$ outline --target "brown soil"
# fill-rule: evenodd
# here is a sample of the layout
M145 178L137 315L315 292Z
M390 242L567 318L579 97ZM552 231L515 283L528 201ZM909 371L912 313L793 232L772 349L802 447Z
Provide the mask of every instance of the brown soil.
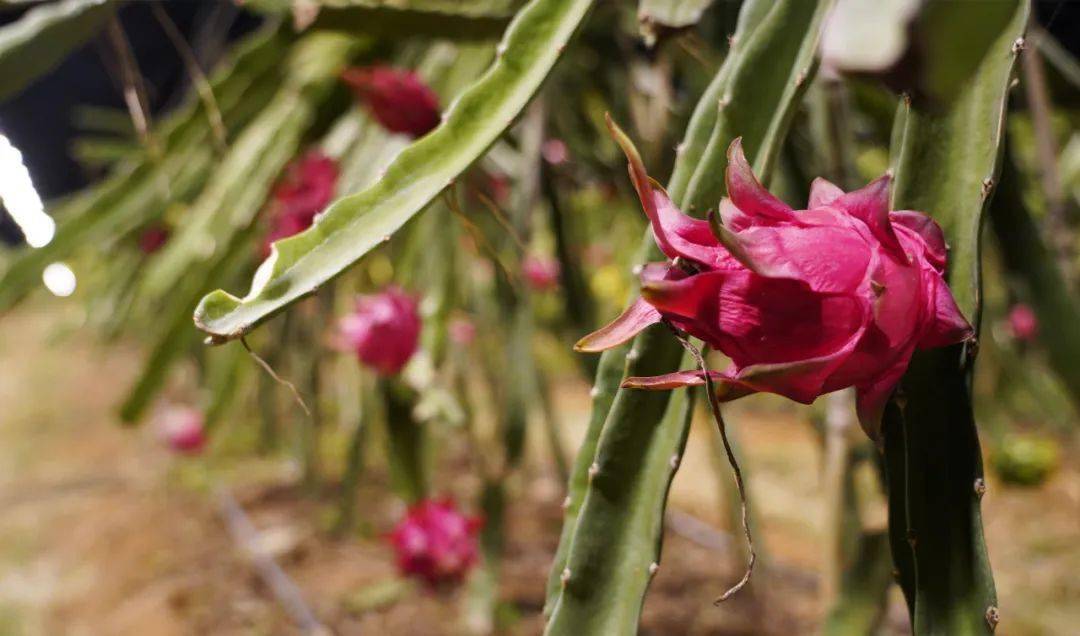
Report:
M297 585L319 619L337 634L460 634L464 593L395 588L393 559L380 539L399 511L374 474L363 501L364 536L336 540L325 531L334 493L306 497L297 484L296 471L286 460L222 458L177 461L160 449L150 430L125 430L115 424L115 405L139 367L136 352L120 346L100 347L49 312L32 306L0 320L0 535L0 634L290 634L296 631L223 526L210 485L228 485L262 534L262 542ZM641 634L811 634L820 623L819 588L821 507L818 445L800 412L778 414L751 403L732 418L742 439L771 569L763 572L757 588L716 609L710 601L742 572L734 554L707 549L675 533L666 540L663 564L647 598ZM1066 455L1065 467L1048 483L1036 490L1009 489L992 482L983 506L1002 607L1001 634L1072 634L1080 621L1080 479L1074 446ZM526 475L514 482L503 590L507 634L537 634L542 628L543 587L560 526L559 483L550 475L540 442ZM704 429L694 431L671 498L671 505L720 527L722 515ZM560 391L559 409L568 422L580 422L588 406L587 387L575 384ZM888 613L887 633L905 633L906 617L898 599ZM384 590L382 602L357 602L358 594L367 599Z

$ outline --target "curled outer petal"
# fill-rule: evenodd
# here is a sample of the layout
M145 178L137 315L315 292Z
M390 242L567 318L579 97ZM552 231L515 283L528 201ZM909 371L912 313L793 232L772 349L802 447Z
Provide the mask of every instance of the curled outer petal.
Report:
M838 198L845 194L841 188L823 178L817 177L811 184L808 202L808 209L812 209L828 205Z
M769 192L758 180L744 154L741 136L732 141L727 152L728 166L725 175L728 195L736 207L751 218L764 223L783 222L794 222L796 218L792 209Z
M661 321L661 316L659 312L643 299L639 298L617 318L607 325L581 339L575 344L574 349L580 352L598 352L615 347L629 340L646 328Z

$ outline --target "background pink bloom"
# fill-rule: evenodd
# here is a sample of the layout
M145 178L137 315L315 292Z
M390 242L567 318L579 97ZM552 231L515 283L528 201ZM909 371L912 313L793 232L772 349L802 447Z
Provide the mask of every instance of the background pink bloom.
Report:
M537 291L546 291L551 290L558 286L561 267L557 260L546 257L530 255L523 260L522 267L523 274L530 287Z
M358 297L354 312L343 317L338 323L337 344L338 348L354 351L361 362L385 377L398 374L417 350L421 326L416 300L397 287L390 287L378 294Z
M1037 317L1031 307L1023 303L1016 303L1010 310L1007 317L1007 321L1010 332L1015 339L1022 342L1032 342L1038 334L1039 325Z
M380 65L353 68L343 72L342 79L353 91L359 100L366 104L372 115L381 125L391 132L418 137L423 136L439 125L441 118L437 95L414 72Z
M451 340L457 344L464 346L468 346L475 340L476 334L476 328L474 323L470 319L458 317L451 320L448 326L448 330Z
M262 246L262 254L264 258L269 255L271 243L298 233L310 227L316 217L333 199L339 174L337 162L318 151L313 149L289 165L273 191L270 204L272 216L269 229Z
M175 406L169 408L162 413L158 423L158 432L163 442L173 451L181 454L194 455L202 451L207 441L204 426L204 418L201 411L192 407L182 406Z
M714 223L688 217L678 210L663 191L653 186L629 140L616 133L630 160L632 177L661 250L681 265L653 264L642 273L642 299L610 325L580 341L579 350L600 350L622 342L650 324L665 320L728 355L734 364L715 378L722 399L733 399L758 391L777 393L806 404L825 393L855 385L860 419L867 432L875 438L886 401L904 373L914 351L967 340L973 332L956 305L943 277L947 252L940 227L919 211L889 211L888 174L851 194L820 178L812 184L808 209L795 211L769 193L757 180L743 154L739 139L731 145L726 176L729 197L722 200ZM627 386L662 389L705 382L699 371L685 371L659 377L627 379Z
M561 139L553 138L543 142L541 149L541 153L545 161L553 165L559 165L565 162L569 156L569 151L565 142Z
M139 248L141 252L148 255L157 251L166 244L170 235L168 227L161 223L155 223L143 230L139 237Z
M460 582L478 560L477 534L482 525L482 519L466 517L459 512L451 500L434 501L425 500L410 508L404 518L396 525L389 538L396 552L399 570L405 575L419 578L432 587Z

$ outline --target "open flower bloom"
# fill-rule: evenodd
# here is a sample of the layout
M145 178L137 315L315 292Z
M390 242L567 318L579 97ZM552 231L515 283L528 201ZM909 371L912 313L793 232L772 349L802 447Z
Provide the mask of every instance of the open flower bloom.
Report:
M354 351L360 361L385 377L398 374L417 350L421 326L416 299L396 287L390 287L378 294L358 297L354 312L343 317L339 322L335 342L336 349Z
M483 524L482 519L465 517L450 500L435 501L424 500L409 509L405 517L396 525L389 538L396 552L399 570L405 575L419 578L432 587L460 582L478 559L478 548L476 536Z
M906 369L914 351L956 343L972 337L972 329L959 310L944 279L947 249L939 226L922 212L889 210L889 174L850 194L821 178L813 181L807 210L794 210L770 194L757 180L737 139L729 146L726 179L728 194L709 221L687 217L673 205L665 192L650 181L632 143L617 128L613 131L629 159L631 175L659 246L671 262L644 266L641 276L641 298L611 324L579 341L577 350L600 351L625 341L646 327L664 320L726 354L733 364L723 372L712 374L721 400L731 400L755 392L772 392L806 404L820 395L854 385L856 389L858 413L865 432L876 439L885 404ZM701 371L682 371L663 376L627 379L623 386L664 389L705 383Z
M437 95L414 72L380 65L347 69L341 78L352 90L358 99L363 102L376 120L390 132L409 135L415 138L423 136L439 125L441 118Z

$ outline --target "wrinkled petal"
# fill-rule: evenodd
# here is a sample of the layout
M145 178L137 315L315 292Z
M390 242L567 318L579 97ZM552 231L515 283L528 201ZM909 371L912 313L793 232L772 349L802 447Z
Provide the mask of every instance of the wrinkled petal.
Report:
M890 223L889 198L890 175L886 174L860 189L843 195L832 202L831 206L839 208L863 222L887 250L905 264L909 261Z
M826 385L830 377L848 358L856 349L866 329L865 323L854 332L844 344L830 353L812 358L780 363L755 364L741 369L730 379L734 382L753 391L775 393L804 404L811 404L818 395L827 392Z
M947 247L941 227L929 216L920 212L903 210L890 212L890 217L894 225L908 229L921 240L924 247L924 252L930 262L941 272L944 268L947 257Z
M918 349L927 349L955 344L971 338L974 334L974 330L968 322L957 305L949 287L941 276L934 272L931 281L933 288L933 299L932 312L929 316L929 323L922 337L918 342Z
M811 184L808 202L808 209L813 209L827 205L845 194L841 188L823 178L817 177Z
M772 278L784 278L804 281L813 291L840 293L853 291L863 283L871 258L870 246L856 233L829 226L814 226L804 227L786 225L782 226L757 226L735 233L716 227L719 240L737 260L759 275Z
M657 243L669 258L682 257L711 267L722 267L730 262L730 258L720 246L707 221L692 218L682 213L662 190L653 187L651 194L653 201L652 209L656 212L649 218Z
M681 280L647 281L642 284L642 297L666 316L676 319L678 325L730 357L738 366L813 358L839 349L867 319L869 308L850 296L816 294L799 281L762 278L748 271L717 271L698 273Z
M741 138L736 138L728 148L728 165L725 175L728 195L735 206L755 221L760 220L766 223L794 221L795 215L792 209L772 194L759 182L747 160L743 151Z
M575 344L574 349L580 352L598 352L615 347L629 340L642 330L662 320L660 313L643 299L638 299L614 321L594 332L584 337Z

